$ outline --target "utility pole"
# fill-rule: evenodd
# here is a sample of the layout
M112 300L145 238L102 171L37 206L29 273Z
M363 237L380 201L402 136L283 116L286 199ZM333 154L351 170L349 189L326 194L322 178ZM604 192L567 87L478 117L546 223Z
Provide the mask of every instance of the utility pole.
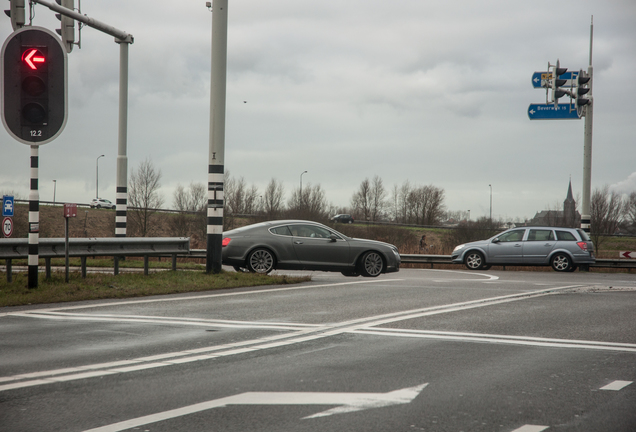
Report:
M206 271L206 273L221 273L222 265L223 209L224 205L224 167L225 133L226 90L227 60L227 40L228 0L214 0L212 3L208 2L207 6L212 8L211 73L210 119L209 148L208 187Z
M589 78L588 86L589 90L588 94L589 103L584 106L585 113L584 136L584 148L583 175L581 229L588 233L591 231L591 175L592 151L593 109L594 105L592 93L593 83L592 49L593 45L593 16L590 27L589 63L587 71Z

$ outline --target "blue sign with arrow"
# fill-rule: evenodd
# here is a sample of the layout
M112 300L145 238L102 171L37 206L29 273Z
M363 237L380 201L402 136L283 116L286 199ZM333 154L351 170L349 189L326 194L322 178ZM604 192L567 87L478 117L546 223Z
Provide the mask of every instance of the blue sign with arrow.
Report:
M530 104L528 111L528 116L530 120L549 120L572 119L581 119L574 104L560 104L556 106L553 104Z
M547 88L547 81L552 79L552 73L546 71L544 72L534 72L532 76L532 82L533 88ZM578 78L578 72L567 72L559 76L559 79L565 79L566 83L563 87L569 87L573 84L570 80Z

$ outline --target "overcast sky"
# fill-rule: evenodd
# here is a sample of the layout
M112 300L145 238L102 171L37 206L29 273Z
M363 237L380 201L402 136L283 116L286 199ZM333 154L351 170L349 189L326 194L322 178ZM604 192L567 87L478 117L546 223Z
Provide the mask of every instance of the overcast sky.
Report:
M527 113L529 103L545 103L545 91L531 88L531 75L557 61L571 70L586 69L589 63L590 22L593 14L594 115L592 189L608 185L621 192L636 192L636 2L632 0L577 0L547 1L473 0L441 1L419 0L229 0L227 111L225 169L263 191L272 177L282 182L288 195L299 183L303 170L303 186L320 184L330 204L347 207L363 179L379 176L388 190L407 181L414 186L433 185L445 190L445 206L450 210L471 210L471 219L489 215L491 184L493 218L531 218L538 210L563 206L570 177L575 197L582 193L584 120L529 121ZM207 182L209 135L211 15L203 0L83 0L82 13L135 36L130 49L128 144L129 173L148 157L163 174L161 191L170 207L175 186ZM86 26L81 33L81 47L69 53L69 106L67 127L57 139L40 147L40 200L53 201L53 179L57 180L56 201L87 203L95 196L97 156L105 154L99 161L99 195L115 201L118 118L119 48L112 37ZM0 193L12 192L28 198L30 146L17 142L2 128L0 132ZM54 30L59 24L52 11L37 5L33 24ZM9 19L1 15L0 34L3 41L12 31Z

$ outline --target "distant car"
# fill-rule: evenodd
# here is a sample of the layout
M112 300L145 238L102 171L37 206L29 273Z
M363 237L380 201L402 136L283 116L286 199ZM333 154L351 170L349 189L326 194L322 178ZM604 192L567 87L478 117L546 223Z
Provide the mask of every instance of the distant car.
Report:
M347 214L338 214L334 216L329 219L333 222L348 223L350 224L354 222L354 218L351 215Z
M251 272L266 274L275 269L294 270L310 270L340 272L346 276L357 276L376 277L383 273L398 272L401 260L397 247L390 244L371 240L350 238L324 225L310 221L296 220L282 220L259 223L228 231L223 234L222 247L222 264L233 266L238 271L245 269Z
M574 271L580 264L591 264L595 262L594 247L586 232L580 229L556 227L521 227L505 231L489 239L458 245L452 253L451 258L454 263L464 263L469 270L487 270L493 265L528 265L551 266L555 271L562 272Z
M111 201L104 199L98 198L91 200L90 207L93 208L101 208L114 209L117 207Z

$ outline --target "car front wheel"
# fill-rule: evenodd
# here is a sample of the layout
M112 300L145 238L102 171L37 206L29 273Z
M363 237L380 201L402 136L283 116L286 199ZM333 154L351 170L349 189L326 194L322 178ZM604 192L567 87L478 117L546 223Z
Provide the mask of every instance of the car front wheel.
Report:
M384 269L384 262L380 254L374 251L370 251L365 253L362 258L360 268L362 276L369 277L376 277L380 275Z
M247 261L247 269L251 272L262 274L267 274L274 269L275 259L273 254L269 250L265 249L256 249L249 254Z
M465 259L465 263L466 267L470 270L481 270L485 269L485 260L483 254L479 252L475 251L471 251L466 255Z
M558 272L570 272L573 266L570 257L566 254L562 253L558 253L552 257L551 261L551 265L554 270Z

